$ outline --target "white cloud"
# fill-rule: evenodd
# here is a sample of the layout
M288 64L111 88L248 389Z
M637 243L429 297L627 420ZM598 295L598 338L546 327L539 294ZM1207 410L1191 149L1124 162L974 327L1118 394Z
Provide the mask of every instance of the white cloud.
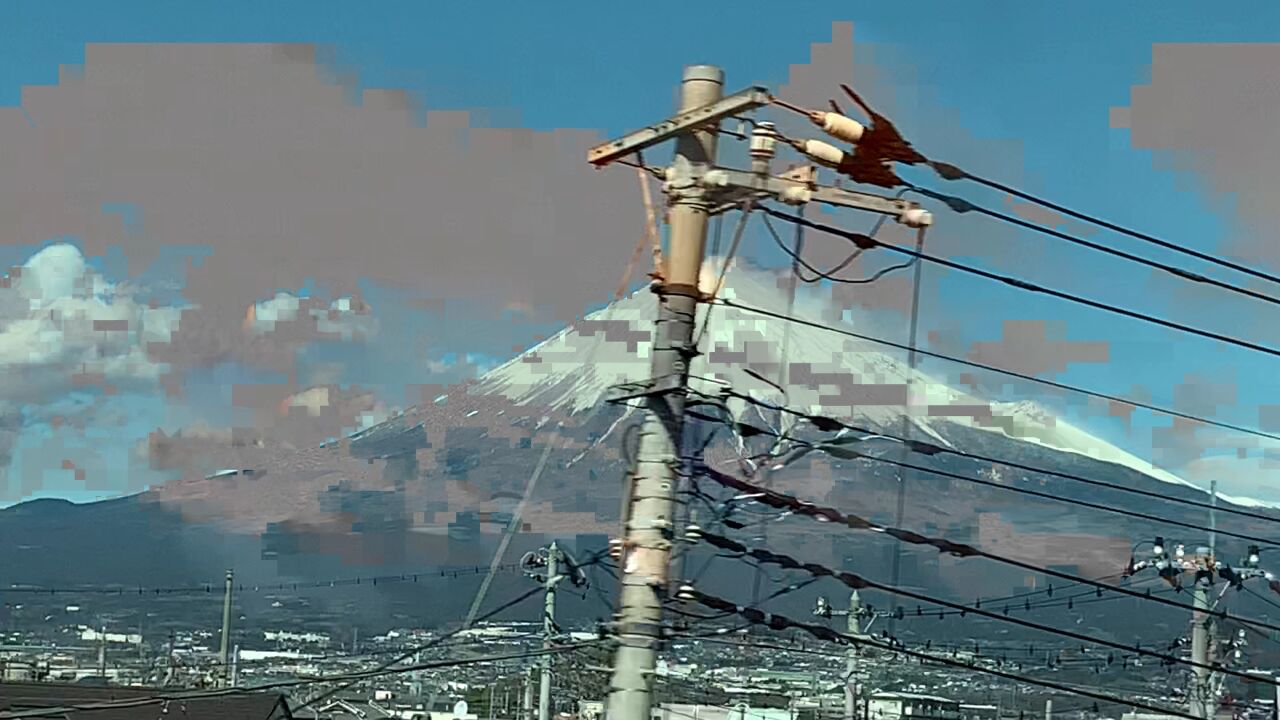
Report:
M250 306L245 325L247 330L259 336L275 332L284 324L296 322L302 317L309 316L315 320L317 331L322 335L340 338L345 341L352 341L359 337L369 337L377 331L376 320L365 307L348 297L337 298L326 307L321 306L313 300L300 298L287 292L279 292L273 297Z
M181 309L172 307L152 308L139 303L116 288L87 265L77 247L59 243L43 249L10 274L0 288L0 402L12 404L41 404L51 402L83 382L120 386L155 382L166 368L148 359L147 343L168 341L176 328Z

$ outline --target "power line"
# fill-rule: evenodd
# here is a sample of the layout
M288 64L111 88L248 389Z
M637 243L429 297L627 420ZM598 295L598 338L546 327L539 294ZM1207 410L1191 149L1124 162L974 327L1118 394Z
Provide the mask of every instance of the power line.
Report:
M887 527L833 508L818 506L728 475L704 465L699 468L703 476L729 488L759 496L752 498L758 502L810 517L820 522L841 524L853 529L881 533L905 543L930 546L957 557L980 557L1021 569L1095 587L1099 595L1105 590L1185 610L1190 610L1270 630L1280 631L1280 626L1261 621L1238 617L1219 610L1201 610L1186 604L1119 586L1112 585L988 552L966 544L958 543L942 538L933 538L904 529Z
M846 654L827 651L805 645L785 644L756 641L748 642L736 641L716 637L686 636L692 640L747 649L767 649L841 659L847 658ZM1093 660L1082 658L1059 660L1053 665L1042 665L1010 659L1006 657L996 657L989 653L975 653L971 650L965 650L957 645L954 650L969 652L974 658L1005 665L1011 665L1018 671L1043 668L1050 669L1060 666L1061 663L1082 660L1104 664L1112 664L1104 658ZM917 644L917 651L926 654L927 660L921 659L921 664L937 661L940 657L931 653L936 646L927 643L923 648ZM1071 686L1093 689L1100 689L1092 686L1077 684ZM1060 650L1050 650L1051 653L1060 654ZM904 648L907 646L892 643L896 646Z
M990 619L1076 640L1157 659L1167 664L1181 664L1249 679L1254 677L1243 672L1191 660L1185 660L1172 655L1116 642L978 608L970 608L961 604L868 579L855 573L836 570L813 562L803 562L791 556L760 548L752 548L726 537L703 532L697 538L723 550L751 557L762 563L772 564L787 569L804 571L816 577L830 577L855 590L877 590L898 596L954 609ZM1270 684L1280 684L1272 680Z
M519 660L573 651L585 646L599 643L599 641L590 641L548 649L457 660L439 661L392 669L380 669L312 678L277 681L252 687L239 687L217 690L157 695L127 700L111 701L15 711L0 711L0 719L36 717L62 716L71 713L137 707L176 701L196 700L234 695L254 694L265 690L296 687L336 681L356 681L422 670Z
M542 592L542 587L534 587L515 598L478 617L470 618L470 622L425 644L410 649L401 653L395 657L379 666L376 670L386 670L397 664L425 650L433 648L451 637L455 636L469 629L470 625L492 617ZM313 705L346 689L362 678L356 678L303 703L294 710Z
M908 262L882 269L867 278L844 278L834 275L846 267L864 252L864 248L858 248L830 270L822 271L807 263L802 257L798 249L794 251L787 247L766 215L761 215L762 219L771 236L780 249L792 258L794 264L802 267L815 274L812 278L807 278L797 271L797 275L803 282L814 283L823 280L845 284L868 284L876 281L891 272L910 267L918 261L914 258ZM881 215L868 233L868 237L875 237L883 225L887 220L887 216ZM901 197L907 190L898 193L895 197ZM798 230L804 226L797 224Z
M743 393L727 388L720 392L753 404L767 406L781 412L818 422L829 428L836 427L885 438L901 443L910 451L924 455L948 454L979 461L986 462L1099 487L1189 506L1233 514L1273 523L1280 522L1280 518L1237 508L1225 507L1205 502L1164 495L1160 493L1089 478L961 450L931 443L871 430L844 422L829 416L820 416L791 409L774 406Z
M1080 212L998 182L974 175L951 164L931 161L927 163L940 177L946 180L964 179L984 185L1056 211L1082 221L1108 229L1181 254L1244 273L1248 275L1280 284L1280 277L1266 272L1185 247L1181 245Z
M1204 527L1192 523L1119 507L1064 496L951 472L891 459L855 450L846 446L825 445L793 440L810 448L832 453L838 450L838 456L861 459L924 472L938 476L1042 499L1145 520L1153 523L1171 525L1199 531L1207 531ZM1268 545L1277 545L1274 540L1239 532L1219 529L1215 531L1219 534ZM735 424L741 429L749 429L753 434L772 435L771 431L740 422ZM692 415L704 419L716 421L713 417L690 411Z
M762 211L774 217L795 223L800 223L817 230L846 239L861 247L880 247L902 254L1030 292L1043 294L1063 300L1193 335L1233 345L1280 358L1280 349L1278 349L1172 321L1054 289L1009 276L999 274L961 263L886 243L861 233L852 232L802 218L796 218L763 206Z
M1001 221L1060 239L1079 246L1087 248L1169 273L1184 280L1209 285L1273 304L1280 305L1279 298L1170 265L1142 257L1081 238L1009 215L971 202L965 199L940 193L918 186L910 186L912 191L941 202L957 213L976 212Z
M481 615L476 616L473 608L462 625L457 629L441 636L424 645L413 648L400 654L394 658L381 665L379 669L386 669L425 650L436 646L449 638L466 631L475 623L488 619L516 605L537 594L543 592L543 588L536 586L513 599ZM308 701L295 710L321 701L349 687L353 682L336 688ZM602 551L595 554L585 562L579 563L578 567L582 568L602 563L604 558L608 555L608 551Z
M489 569L484 566L468 567L407 574L351 577L324 581L310 581L269 584L239 584L236 588L236 593L253 592L280 592L358 586L376 587L380 585L403 583L417 583L420 579L433 578L456 578L484 573ZM0 588L0 593L45 594L163 595L176 594L210 594L223 591L220 583L207 583L199 585L160 587L134 587L116 583L70 587L47 587L25 583L16 583L8 587ZM499 567L498 572L519 571L519 564L507 564Z
M727 600L693 590L691 595L699 603L711 609L737 614L752 624L765 626L772 630L799 629L821 640L837 644L865 646L902 654L924 660L976 672L1102 701L1192 720L1201 720L1188 713L1080 688L1074 688L1061 683L1033 678L997 669L932 655L865 638L848 635L819 625L797 621L785 616L735 604Z
M874 110L848 85L840 85L845 92L873 122L871 127L858 130L852 162L844 163L838 168L858 181L893 187L904 185L917 190L897 177L887 166L892 162L910 165L923 164L931 168L940 177L949 181L964 179L1004 192L1088 223L1114 231L1172 251L1275 283L1280 283L1280 277L1238 263L1201 252L1069 208L998 182L972 174L952 164L930 160L912 147L901 135L888 118ZM825 113L810 111L773 98L772 103L806 116L834 136L841 137L843 133L831 131ZM832 100L832 106L838 117L844 114ZM845 123L852 122L847 118L840 117Z
M917 353L924 356L999 374L1052 388L1122 404L1169 416L1276 441L1280 441L1280 435L1198 416L1121 396L1103 393L949 355L848 330L777 312L740 303L730 299L718 299L714 303L760 315L786 321L885 346Z

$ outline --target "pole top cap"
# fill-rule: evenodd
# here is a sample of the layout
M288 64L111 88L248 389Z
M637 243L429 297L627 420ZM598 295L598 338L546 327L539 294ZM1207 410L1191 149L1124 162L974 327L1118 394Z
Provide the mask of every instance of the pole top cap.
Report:
M712 65L691 65L684 68L683 82L696 81L707 81L719 84L723 84L725 78L723 69Z

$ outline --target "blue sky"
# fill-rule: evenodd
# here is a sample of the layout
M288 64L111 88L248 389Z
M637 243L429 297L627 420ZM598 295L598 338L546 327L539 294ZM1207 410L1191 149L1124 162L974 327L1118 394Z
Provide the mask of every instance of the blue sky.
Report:
M352 68L366 87L406 87L422 94L431 109L489 109L489 123L546 129L576 127L616 134L656 118L653 97L663 97L686 63L713 62L727 68L730 86L784 81L790 65L808 62L810 44L830 40L832 21L853 21L855 45L872 44L875 63L920 99L894 118L927 153L946 154L910 129L935 107L949 108L967 132L978 137L1021 141L1026 189L1204 250L1213 250L1232 222L1197 194L1179 190L1186 180L1154 169L1152 155L1130 148L1126 131L1108 128L1108 108L1128 103L1130 88L1147 80L1152 42L1259 42L1280 40L1280 5L1238 2L1233 12L1203 13L1203 5L1186 2L966 3L920 1L904 7L891 3L644 3L486 3L481 14L471 3L230 2L201 7L163 2L9 2L0 7L0 105L16 105L23 85L56 83L59 65L82 63L85 42L305 42L334 46L339 65ZM967 340L997 340L1005 319L1063 318L1071 339L1112 341L1112 363L1074 365L1060 380L1125 395L1137 381L1151 388L1158 403L1171 403L1173 386L1189 372L1220 378L1227 369L1241 388L1265 388L1275 360L1237 349L1218 351L1208 342L1180 338L1173 353L1166 332L1013 291L983 289L998 311L965 312L973 302L975 279L951 278L944 286L945 307L925 308L925 317L960 322ZM1053 257L1090 267L1090 275L1074 291L1169 316L1168 283L1152 284L1125 264L1075 251ZM378 373L391 385L410 384L415 367L376 362L374 351L353 364L346 381L365 382ZM1215 303L1192 315L1182 303L1178 317L1193 324L1215 323L1244 336L1250 330ZM1280 402L1275 391L1249 390L1248 402L1220 410L1222 418L1253 426L1259 402ZM1140 451L1150 439L1122 437L1118 423L1094 421L1089 428ZM1116 246L1167 259L1168 254L1114 237ZM941 190L991 199L974 187L934 183ZM763 244L752 244L763 261L781 263ZM460 353L468 351L465 328L453 328ZM1027 277L1051 283L1043 268L1028 268ZM322 347L303 357L303 365L326 357ZM134 209L134 222L145 224L146 208ZM1141 427L1168 422L1139 416Z

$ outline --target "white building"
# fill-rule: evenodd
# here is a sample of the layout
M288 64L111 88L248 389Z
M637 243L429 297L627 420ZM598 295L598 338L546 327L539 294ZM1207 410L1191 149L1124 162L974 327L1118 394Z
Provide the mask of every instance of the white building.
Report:
M598 720L604 716L604 703L601 701L590 701L578 700L578 715L580 720Z
M108 643L138 645L142 643L142 638L140 634L134 633L112 633L108 632L104 633L85 626L80 626L80 639L84 641L95 642L100 642L104 640Z
M741 703L731 707L712 705L669 703L663 703L652 708L651 717L655 720L795 720L795 712L784 708L753 708Z
M923 716L931 720L961 720L960 702L941 697L907 692L880 692L872 695L868 701L869 720L910 720L910 718Z
M999 708L993 705L984 705L960 704L960 711L961 720L998 720L1000 715Z

